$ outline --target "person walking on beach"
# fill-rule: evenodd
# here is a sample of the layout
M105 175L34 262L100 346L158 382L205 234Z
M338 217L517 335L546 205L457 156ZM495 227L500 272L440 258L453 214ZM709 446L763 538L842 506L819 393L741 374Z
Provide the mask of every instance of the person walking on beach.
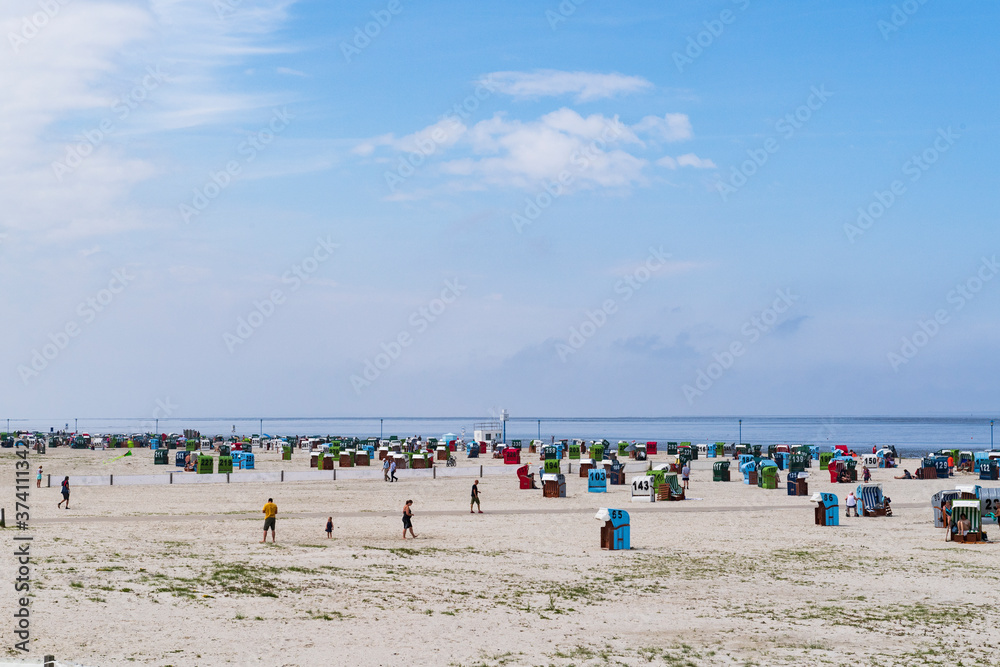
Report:
M389 482L394 482L398 481L396 477L396 473L397 465L394 458L390 465L389 472L390 476Z
M263 531L263 538L261 543L266 543L267 532L270 528L272 536L272 543L274 543L276 538L275 537L276 515L278 510L276 505L273 501L273 498L269 498L262 511L265 515L265 519Z
M403 515L402 519L403 523L403 538L405 541L407 529L409 531L413 538L417 538L417 535L414 533L412 525L412 517L413 515L411 507L413 501L408 499L405 503L403 510Z
M388 482L389 478L390 460L388 456L383 460L383 465L384 481Z
M326 533L328 539L332 537L333 525L332 516L328 518L326 526Z
M689 488L690 467L690 463L686 460L681 470L682 482L682 488L687 489Z
M850 491L846 498L846 516L850 518L852 509L856 518L858 516L857 507L857 501L853 491Z
M868 483L871 479L871 472L867 466L863 466L862 474L863 482Z
M474 504L478 509L479 513L483 513L480 506L480 500L478 488L478 478L473 483L471 492L470 513L474 513L472 508Z
M69 481L69 477L65 476L61 484L61 492L63 500L58 503L57 507L61 507L64 502L66 505L66 509L69 509L70 491Z
M40 488L41 484L43 467L39 465L36 478L36 488Z

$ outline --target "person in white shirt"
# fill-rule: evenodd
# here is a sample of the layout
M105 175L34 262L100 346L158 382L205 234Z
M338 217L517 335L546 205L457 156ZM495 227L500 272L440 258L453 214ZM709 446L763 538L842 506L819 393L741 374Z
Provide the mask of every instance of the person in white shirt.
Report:
M846 516L851 516L852 509L856 518L858 516L857 507L857 501L853 491L848 493L846 500Z

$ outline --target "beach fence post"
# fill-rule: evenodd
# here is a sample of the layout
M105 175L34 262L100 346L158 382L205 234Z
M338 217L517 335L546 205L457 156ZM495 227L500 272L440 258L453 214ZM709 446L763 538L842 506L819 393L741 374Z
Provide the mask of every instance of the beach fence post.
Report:
M6 527L5 516L5 508L0 508L0 528L4 528Z
M172 486L173 480L173 472L172 472L170 473L169 474L169 484L171 484Z
M46 482L46 487L51 487L51 474L47 474L46 477L47 477Z
M284 482L284 472L282 469L281 474L280 481L283 482Z
M43 659L43 667L57 667L57 664L54 655L45 655Z
M110 475L109 476L109 486L113 486L113 474L112 474Z
M481 463L480 468L480 477L483 477L483 466Z

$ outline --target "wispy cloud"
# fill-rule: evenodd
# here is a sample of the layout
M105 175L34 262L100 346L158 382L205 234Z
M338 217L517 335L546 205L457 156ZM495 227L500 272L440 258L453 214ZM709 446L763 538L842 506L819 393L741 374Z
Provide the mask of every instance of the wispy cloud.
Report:
M506 113L498 113L469 127L455 118L446 118L413 133L398 138L393 132L357 142L352 151L355 155L377 162L389 162L385 152L417 154L429 175L453 179L448 185L451 192L496 187L532 188L547 180L553 180L565 173L571 174L573 183L568 189L623 188L646 182L644 171L650 161L640 153L665 141L681 141L694 137L689 117L680 113L644 117L632 126L622 122L619 117L598 113L585 116L572 109L563 107L533 120L510 119ZM710 168L715 164L690 152L677 158L661 158L658 164L675 169L679 166ZM392 191L391 200L406 201L422 198L442 189L414 186L406 192Z
M570 72L554 70L539 70L534 72L522 72L510 71L494 72L483 77L481 81L495 87L498 92L522 99L531 99L551 96L574 95L577 102L585 102L653 89L653 84L642 77L588 72Z
M688 116L681 113L667 113L664 117L650 116L644 117L635 127L636 131L649 133L658 138L670 142L687 140L693 137L693 130Z
M711 159L701 158L693 153L688 153L677 157L665 156L656 161L657 165L674 170L678 168L687 166L699 169L713 169L718 167Z
M153 135L176 129L241 118L245 112L276 103L276 95L219 85L231 67L254 55L284 50L271 41L294 0L244 0L222 21L210 2L199 0L153 0L144 5L95 1L62 3L60 13L16 52L0 54L0 80L4 81L4 99L0 107L0 198L6 203L5 221L10 227L42 232L50 239L113 233L148 225L140 214L128 212L125 202L134 185L162 173L165 167L154 160L131 152L133 144L107 139L139 134ZM22 16L39 10L37 3L16 0L0 8L0 25L4 34L18 26ZM128 115L121 100L140 85L151 67L167 78L142 90L141 99L128 99ZM53 178L54 163L65 162L74 150L86 159L64 179ZM146 155L160 147L154 142L143 142Z

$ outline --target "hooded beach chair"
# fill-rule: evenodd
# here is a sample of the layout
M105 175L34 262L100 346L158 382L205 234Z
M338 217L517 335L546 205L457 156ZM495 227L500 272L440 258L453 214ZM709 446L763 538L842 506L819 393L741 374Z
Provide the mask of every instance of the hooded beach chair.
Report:
M839 526L839 507L837 495L823 492L812 495L811 501L818 503L815 512L815 521L816 525L831 526Z
M624 466L620 461L615 461L609 466L605 466L606 476L609 484L614 485L625 485L625 473Z
M934 457L934 465L937 478L946 478L950 476L951 472L949 464L949 457L939 455Z
M762 459L758 465L758 487L765 489L777 489L778 468L775 462L768 459Z
M676 473L667 473L664 477L664 483L659 486L657 490L657 500L664 501L673 501L684 500L685 496L684 490L679 483Z
M726 482L730 481L730 473L729 469L730 463L729 461L718 461L713 464L713 482Z
M999 523L998 518L1000 515L1000 488L992 487L985 487L980 489L979 494L979 499L981 504L982 518L984 522L989 521L995 523Z
M611 550L630 550L630 533L629 514L623 510L600 508L595 518L605 523L601 529L601 548Z
M519 481L519 489L537 489L534 478L534 474L528 472L528 465L524 465L516 470Z
M598 469L593 469L588 472L588 493L603 493L607 491L607 474L604 470Z
M631 499L632 502L655 502L656 498L655 490L656 488L656 479L648 473L644 475L633 477Z
M954 500L951 504L951 518L946 538L954 542L973 543L983 542L985 536L982 532L982 521L980 504L978 500ZM970 523L969 529L963 532L958 530L959 522L965 519Z
M980 480L996 480L997 466L996 461L990 458L988 452L977 452L974 456L974 470L978 475Z
M931 499L931 503L934 515L934 524L936 528L944 528L946 514L945 510L953 500L961 499L961 492L957 490L943 490L932 495Z
M565 476L561 474L544 474L541 476L543 489L543 497L548 498L562 498L566 497L566 487Z
M884 501L881 484L860 484L857 488L855 494L857 498L861 516L873 517L876 516L888 516L887 507Z
M604 446L599 443L595 443L591 448L591 457L595 462L599 462L604 459L604 454L606 450Z

